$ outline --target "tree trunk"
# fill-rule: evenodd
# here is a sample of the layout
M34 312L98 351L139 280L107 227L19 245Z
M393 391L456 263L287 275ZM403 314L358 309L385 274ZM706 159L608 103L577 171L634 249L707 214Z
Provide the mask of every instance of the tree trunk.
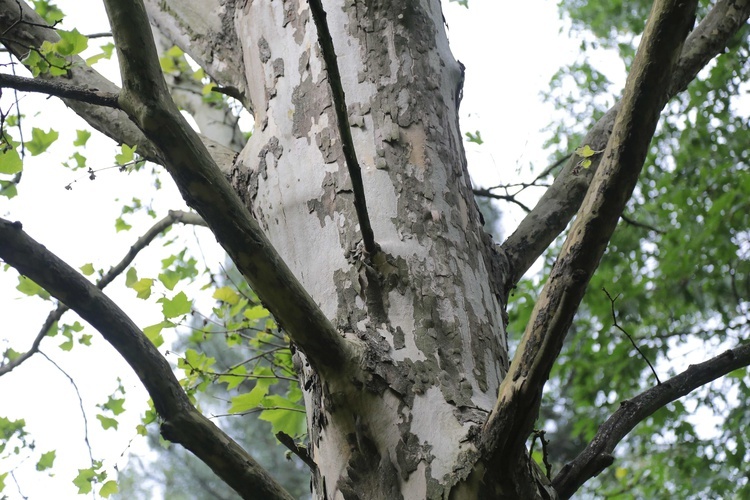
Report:
M241 154L234 175L234 185L290 268L344 337L360 342L362 372L328 371L323 379L299 354L313 457L319 466L313 485L318 498L442 498L473 469L477 454L473 439L492 407L508 362L500 291L493 288L490 272L496 258L473 198L457 119L464 69L450 54L439 1L381 1L324 3L336 51L355 150L361 167L366 203L379 253L367 255L354 205L353 187L344 157L330 85L315 26L307 2L250 2L236 13L235 21L255 123L254 134Z
M577 185L574 193L553 188L499 252L485 231L471 189L457 118L464 68L450 55L439 0L273 0L145 0L152 24L169 42L178 44L214 78L222 90L251 110L256 121L253 135L239 154L191 131L163 81L142 3L105 0L120 60L123 88L117 95L74 110L118 141L134 144L169 171L189 205L199 213L292 341L307 408L314 495L324 499L509 498L557 498L557 493L528 456L525 444L537 415L544 386L588 282L635 185L661 109L687 76L695 74L750 15L748 2L720 2L682 49L698 1L657 0L620 104L598 132L609 145L588 173L580 175L580 161L574 157L560 176L560 186ZM121 310L68 265L47 266L54 256L22 232L21 224L0 219L2 258L40 284L96 326L125 357L147 386L162 420L162 434L190 449L244 497L287 498L287 493L240 448L193 408L162 356ZM508 290L581 205L580 212L538 301L510 367L504 321ZM643 416L701 384L689 368L681 385L668 381L657 388L660 404L627 405L640 410L605 425L590 447L555 479L557 490L565 497L612 462L614 446ZM3 42L20 58L52 33L28 13L13 18L0 8L0 24L14 30L15 43ZM74 59L69 78L79 94L107 86L96 73ZM750 362L750 346L706 363L713 378ZM705 32L725 37L701 52ZM731 17L740 21L711 27L714 20ZM50 90L65 98L70 85ZM742 17L720 13L742 8ZM102 103L115 109L105 114L97 107ZM554 197L572 198L560 207Z

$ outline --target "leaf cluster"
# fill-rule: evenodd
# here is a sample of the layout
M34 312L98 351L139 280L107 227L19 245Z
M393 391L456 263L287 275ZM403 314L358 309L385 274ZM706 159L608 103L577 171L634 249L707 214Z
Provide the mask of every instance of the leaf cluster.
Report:
M725 54L670 103L655 136L641 179L579 310L545 395L546 403L538 426L547 430L552 460L557 468L577 454L619 403L657 383L643 358L614 324L612 303L602 289L618 297L614 305L618 321L663 376L683 370L689 362L700 361L747 338L750 285L748 250L750 223L750 163L745 145L750 138L749 113L738 104L750 71L747 62L750 44L746 31L735 38ZM586 488L589 495L624 498L703 498L731 494L743 496L749 488L741 465L750 458L747 452L748 376L745 369L649 416L617 449L616 463ZM557 73L547 98L564 111L560 124L549 127L555 157L579 145L581 125L594 118L607 104L600 96L608 80L588 59L600 46L617 47L626 65L634 51L633 39L641 31L650 3L561 1L561 10L573 20L575 28L601 42L582 44L582 61ZM516 331L526 322L535 298L535 281L525 280L515 291L509 331ZM594 152L582 145L576 152L582 163ZM719 424L714 427L695 415L712 415ZM575 86L564 83L573 78ZM567 92L572 87L585 90Z

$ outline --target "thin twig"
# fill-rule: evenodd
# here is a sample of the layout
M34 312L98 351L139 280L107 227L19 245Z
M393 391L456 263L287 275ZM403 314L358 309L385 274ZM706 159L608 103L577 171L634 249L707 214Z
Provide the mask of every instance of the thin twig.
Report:
M148 245L167 228L176 222L186 224L205 225L204 221L196 214L182 211L169 211L168 215L153 226L131 246L124 258L97 281L96 287L102 290L126 269L128 265L132 262L140 251ZM48 333L54 323L58 321L69 308L64 303L59 303L56 309L49 313L38 333L29 349L12 361L0 366L0 377L16 368L39 351L39 347L42 340Z
M473 194L477 196L500 200L506 201L517 205L527 213L528 213L532 210L520 201L518 201L514 195L501 195L493 193L489 190L493 188L484 189L483 187L478 189L473 189Z
M79 405L83 419L84 425L84 440L87 448L92 466L94 466L94 461L91 447L89 439L88 426L88 422L81 395L75 380L53 360L43 352L39 350L39 354L49 361L53 365L67 378L75 390L79 403Z
M643 228L654 232L658 234L665 234L666 232L662 230L655 228L655 227L645 223L637 221L623 214L620 218L626 223L635 227Z
M337 118L339 133L341 137L343 152L353 187L355 207L362 234L365 249L371 257L378 251L368 213L361 171L356 155L349 123L346 101L333 43L326 19L327 15L320 0L309 0L310 10L318 32L318 38L322 53L328 72L328 80L332 93L333 103Z
M631 335L618 324L614 305L619 295L613 298L612 297L607 290L603 286L602 290L606 295L610 301L611 305L611 313L615 328L621 331L630 341L633 346L648 365L653 373L656 379L658 385L662 384L653 366L644 353L640 349L635 342Z
M21 488L20 484L17 479L13 470L10 470L9 473L14 483L19 494L24 500L28 500L29 497L23 494Z

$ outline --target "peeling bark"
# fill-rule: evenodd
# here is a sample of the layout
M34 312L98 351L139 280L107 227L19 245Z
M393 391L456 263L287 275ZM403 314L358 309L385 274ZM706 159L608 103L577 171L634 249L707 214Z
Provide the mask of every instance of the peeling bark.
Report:
M537 411L542 388L584 288L633 184L658 113L667 98L683 87L750 15L750 0L720 1L687 42L670 83L651 70L645 86L630 85L621 114L616 107L592 131L591 146L598 150L611 141L591 193L515 359L509 370L504 313L507 290L577 211L595 173L575 174L570 164L500 252L482 229L481 217L473 199L458 122L464 67L450 55L439 0L328 0L321 2L340 72L328 69L308 4L302 0L145 1L153 26L188 53L254 114L255 131L236 159L231 149L206 147L182 118L173 99L184 97L162 79L142 2L107 0L124 80L122 92L89 68L73 68L67 83L117 94L120 111L69 103L74 110L117 141L138 144L147 157L165 165L188 202L202 217L292 340L307 408L313 491L317 498L355 499L386 498L556 498L557 492L529 458L524 445ZM138 332L97 290L67 273L65 279L81 297L93 297L94 302L80 301L16 254L20 227L0 220L2 257L59 296L82 316L95 307L92 323L119 343L150 391L164 395L156 407L165 419L164 435L187 446L244 496L282 497L286 494L232 442L215 433L201 415L186 406L186 398ZM575 489L635 423L642 411L625 415L608 427L614 429L554 481L564 496ZM56 36L53 30L20 23L14 0L0 0L1 41L17 55ZM377 245L365 240L355 204L355 188L361 189ZM645 60L671 68L678 53L672 39ZM644 123L634 121L630 98L636 93L647 116ZM666 401L690 389L689 381L653 400ZM347 168L344 147L356 150L358 170ZM712 363L711 376L736 365ZM42 22L24 5L24 19ZM746 365L747 351L734 352ZM615 142L609 138L616 115Z
M370 263L363 247L332 100L314 23L305 2L252 2L236 16L256 122L254 135L239 158L235 183L274 245L305 287L337 326L364 341L366 379L353 385L347 373L324 382L307 372L313 386L307 395L313 455L319 465L318 494L353 496L381 483L408 498L443 496L471 467L474 447L468 435L484 421L507 365L501 304L488 279L491 250L472 196L456 117L463 72L448 50L439 2L324 2L348 107L352 138L360 164L369 215L381 250Z

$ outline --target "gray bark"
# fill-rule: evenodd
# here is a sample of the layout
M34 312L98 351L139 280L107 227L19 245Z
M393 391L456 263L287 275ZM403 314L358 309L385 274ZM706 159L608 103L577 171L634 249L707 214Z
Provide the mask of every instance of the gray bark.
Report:
M513 375L504 380L509 367L504 318L506 289L577 211L594 173L573 179L572 169L565 169L560 185L575 184L575 196L562 200L555 187L500 253L484 230L473 197L457 121L464 68L450 55L439 0L323 1L324 19L330 31L335 59L320 38L310 3L299 0L238 2L214 0L124 2L106 1L120 58L123 90L99 81L101 77L87 68L71 70L72 84L117 93L119 109L107 110L70 103L76 111L116 140L136 144L167 168L189 204L197 210L294 343L307 409L314 492L318 498L555 498L553 486L530 464L523 445L537 412L541 391L583 289L580 269L562 269L566 285L547 294L513 364ZM253 113L256 131L236 158L228 149L207 147L182 118L160 71L145 12L159 32L193 57L217 83ZM229 440L215 470L247 498L252 497L251 481L264 483L278 498L286 495ZM184 405L182 393L159 403L171 417L163 431L210 460L222 444L209 438L196 445L192 429L206 423L190 409L184 416L168 405ZM55 33L31 24L14 24L15 2L0 0L0 26L8 39L2 42L18 55ZM604 178L621 167L613 159L602 172L600 185L614 193L584 205L580 225L592 215L606 213L605 229L613 225L629 192ZM679 88L657 78L644 89L635 84L630 92L646 95L649 132L665 99ZM616 143L620 155L635 170L650 133ZM593 468L584 456L562 481L568 493ZM355 192L363 194L375 244L363 244L363 211L355 209ZM576 243L576 255L605 249L607 234ZM127 351L144 340L131 326L115 340ZM671 69L686 28L682 25L667 54ZM747 1L733 2L732 21L745 15ZM350 127L342 126L335 111L343 99ZM19 253L10 236L0 243L0 250ZM175 391L166 376L153 392ZM355 149L358 165L347 164L344 153ZM3 221L3 230L18 237L19 227ZM138 356L131 356L140 373L149 371ZM339 67L340 82L324 55ZM686 6L659 1L678 10ZM608 140L609 126L598 137ZM60 294L70 293L56 281Z

